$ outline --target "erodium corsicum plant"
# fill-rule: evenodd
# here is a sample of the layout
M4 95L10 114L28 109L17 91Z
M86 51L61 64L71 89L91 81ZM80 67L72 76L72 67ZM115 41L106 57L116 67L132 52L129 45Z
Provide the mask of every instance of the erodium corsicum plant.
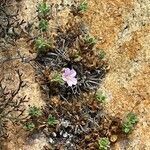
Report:
M48 31L50 28L49 23L55 21L52 14L49 6L45 3L39 4L38 9L38 17L39 25L37 29L37 35L34 36L34 48L38 51L34 51L37 53L36 57L33 61L36 69L36 78L44 94L45 101L46 105L40 110L34 106L30 107L28 118L25 123L25 128L32 133L37 131L44 133L48 140L50 145L54 149L70 149L74 150L79 149L95 149L106 150L110 148L110 143L112 143L112 137L118 137L118 135L122 134L122 126L120 118L109 116L104 111L101 103L105 103L106 97L103 93L97 92L99 87L109 68L104 58L105 54L102 52L96 50L97 38L90 34L84 23L75 17L77 14L79 18L87 8L87 3L84 2L74 7L76 11L72 11L72 18L63 26L59 25L53 30ZM134 123L134 119L129 119L131 123L125 123L124 127ZM57 4L56 8L58 8Z
M82 0L79 4L75 5L72 5L71 10L71 11L75 17L76 16L78 15L81 16L87 11L88 7L88 2L85 0L83 2Z
M88 9L88 5L87 1L84 1L80 3L78 7L78 11L80 12L84 12Z
M106 54L104 51L105 50L100 49L102 50L99 50L99 57L100 59L104 59Z
M96 38L89 35L88 35L84 38L85 44L88 44L90 46L94 46L97 42L97 40L95 39Z
M31 108L31 105L28 112L30 116L34 117L38 117L42 115L42 113L41 109L35 106L32 106Z
M35 45L38 53L45 53L46 52L49 47L50 49L50 43L46 40L44 38L40 38L40 37L35 40Z
M30 122L27 122L24 126L24 128L28 131L33 131L35 127L34 123Z
M53 126L57 124L58 124L58 120L56 120L56 118L50 115L49 115L47 123L49 124L47 125Z
M104 137L105 138L100 138L98 142L99 148L99 150L108 150L110 147L110 142L108 138Z
M105 94L101 91L97 91L96 93L96 97L97 101L101 102L102 103L106 103L106 98Z
M86 92L95 90L98 88L99 84L107 71L105 62L99 58L99 55L95 53L94 48L97 42L96 38L88 33L82 32L83 24L80 22L69 22L63 30L59 26L57 30L54 37L48 36L47 30L49 25L48 22L48 17L44 17L50 12L49 7L46 3L42 4L39 4L38 8L38 12L41 14L39 18L39 29L42 33L40 32L38 37L34 40L36 50L37 52L37 56L35 60L36 63L40 69L41 78L44 78L44 83L40 86L48 93L49 97L58 96L65 100L71 99L71 97L75 97L79 96L82 92ZM87 2L82 2L80 6L81 11L85 10L87 6Z
M41 19L39 23L39 29L43 32L47 31L48 27L48 21L44 19Z
M50 14L50 6L48 5L44 2L42 3L40 3L37 8L39 22L38 25L38 32L36 36L35 37L34 43L36 51L38 51L36 52L42 54L46 52L47 52L48 49L51 48L51 43L50 39L48 39L43 35L47 32L49 23L48 24L49 18L48 18Z
M37 8L37 10L39 17L43 18L47 16L50 12L50 7L44 2L42 3L40 3Z
M134 128L135 124L136 125L138 121L137 115L133 113L129 113L126 117L123 122L122 128L123 132L127 134L131 133Z

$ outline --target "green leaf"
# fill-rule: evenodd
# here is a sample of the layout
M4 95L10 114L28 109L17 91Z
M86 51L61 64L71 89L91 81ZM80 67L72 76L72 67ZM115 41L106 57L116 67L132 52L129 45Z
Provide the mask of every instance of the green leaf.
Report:
M39 16L44 17L47 15L48 15L49 11L50 13L50 9L49 5L48 7L46 3L42 3L38 5L38 12Z
M46 49L50 48L50 44L44 39L40 37L39 38L35 40L35 44L36 48L38 51L38 53L41 53L46 51Z
M28 122L27 124L26 122L25 129L31 131L35 128L35 127L34 123L30 122Z
M99 102L104 103L106 103L106 97L103 93L99 91L99 92L96 93L96 98Z
M99 148L99 150L108 150L108 149L110 146L110 142L108 138L104 137L105 138L100 138L98 142Z
M48 21L44 19L41 19L39 23L39 29L44 32L45 31L47 31L48 27Z
M134 127L138 121L138 120L137 116L133 113L129 113L126 117L123 123L122 128L123 132L125 132L127 134L131 133L131 132L134 128Z
M56 118L50 115L48 118L48 125L54 126L54 125L58 124L58 120L56 120Z
M95 45L97 42L98 41L94 38L96 37L92 37L88 35L84 38L85 43L89 45Z
M79 6L78 8L79 12L83 12L87 11L88 7L88 3L85 1L83 1Z
M132 124L136 124L138 121L138 120L137 116L133 113L129 113L127 117Z
M100 50L99 54L99 58L101 59L105 59L104 58L106 54L103 50Z
M29 109L29 115L32 116L38 117L42 115L42 113L40 109L41 108L38 108L35 106L31 107Z
M54 82L58 82L60 84L64 84L64 80L62 78L61 74L60 74L57 72L55 72L53 76L51 81Z

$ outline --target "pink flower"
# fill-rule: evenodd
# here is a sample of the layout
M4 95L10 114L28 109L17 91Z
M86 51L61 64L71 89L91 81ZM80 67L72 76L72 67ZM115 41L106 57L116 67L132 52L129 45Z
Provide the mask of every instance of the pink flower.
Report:
M68 86L76 85L77 83L77 78L75 78L76 74L76 71L73 69L65 68L63 69L64 73L62 75L62 79L67 82Z

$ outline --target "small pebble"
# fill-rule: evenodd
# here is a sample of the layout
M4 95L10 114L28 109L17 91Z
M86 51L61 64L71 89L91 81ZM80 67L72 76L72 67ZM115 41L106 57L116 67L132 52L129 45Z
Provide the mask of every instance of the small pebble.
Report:
M111 143L112 142L116 142L118 137L116 136L118 135L112 135L110 138Z
M63 131L60 131L60 135L64 134L63 133Z
M55 132L52 133L53 137L56 137L57 136Z
M69 126L69 121L65 120L67 121L63 121L62 120L61 125L66 128Z
M68 133L66 131L63 135L64 138L68 137Z
M51 138L49 138L49 143L53 144L54 142L55 141Z

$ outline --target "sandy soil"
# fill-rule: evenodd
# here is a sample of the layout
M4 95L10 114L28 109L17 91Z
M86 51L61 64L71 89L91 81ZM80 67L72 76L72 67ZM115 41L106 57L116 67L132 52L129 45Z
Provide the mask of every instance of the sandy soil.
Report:
M88 0L89 6L88 11L84 14L83 19L88 25L92 34L98 38L99 40L96 48L102 49L107 53L106 58L110 66L110 70L99 89L106 93L108 102L107 101L106 110L109 114L124 117L128 112L133 110L139 116L139 122L133 133L130 135L128 143L125 146L120 143L116 143L115 150L150 150L150 143L149 139L150 135L150 87L150 48L150 1L148 0ZM22 95L27 95L28 101L26 108L29 105L43 106L44 104L41 98L41 95L38 84L35 80L35 74L33 68L29 65L18 62L4 67L3 69L3 73L9 75L12 71L12 66L20 69L24 74L23 78L27 85L21 92ZM8 146L8 149L13 150L41 150L40 146L46 143L44 138L40 136L39 140L29 143L23 140L25 133L22 133L20 137L17 135L18 130L14 129L13 133L17 136L12 138L15 140L10 139ZM28 21L33 20L36 15L36 7L39 0L24 0L18 4L21 9L20 17ZM33 57L35 56L29 53L31 49L23 39L19 39L17 46L20 51L27 56ZM61 14L60 19L63 15L64 22L67 16Z
M100 39L100 43L96 46L101 49L102 49L106 52L110 67L110 71L107 75L100 89L106 93L108 98L107 110L110 114L117 115L124 117L128 111L134 110L133 111L138 114L140 120L134 132L130 137L128 145L125 147L119 148L117 143L116 145L116 149L123 149L150 150L150 144L149 140L150 134L150 87L149 89L150 81L149 77L150 75L150 11L150 2L147 0L142 1L140 0L127 1L121 0L113 0L109 1L105 0L101 0L101 2L98 0L89 0L90 6L88 11L84 18L87 22L91 28L91 32L98 38Z

